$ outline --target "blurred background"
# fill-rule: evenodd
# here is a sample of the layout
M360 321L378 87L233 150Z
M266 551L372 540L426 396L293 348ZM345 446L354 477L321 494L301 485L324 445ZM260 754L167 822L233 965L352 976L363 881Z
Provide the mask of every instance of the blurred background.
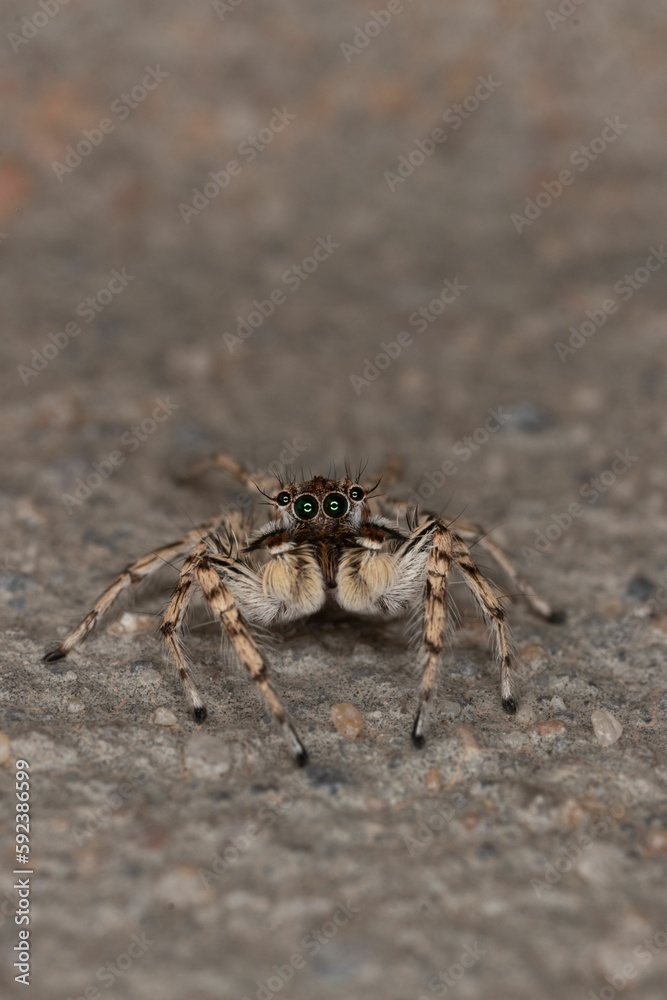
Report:
M603 332L563 364L554 346L613 294L613 283L645 262L650 246L665 236L663 14L652 5L580 4L569 17L543 4L479 3L468 14L447 5L405 4L373 38L369 10L361 3L259 5L80 3L72 0L36 29L24 4L5 5L1 181L6 428L34 424L30 462L41 448L37 483L31 466L30 488L60 489L78 457L94 457L126 424L146 415L155 395L168 390L180 408L177 418L141 454L224 447L269 462L284 435L307 436L312 464L348 450L374 458L389 446L429 469L492 405L531 404L523 428L559 418L561 435L575 428L615 445L643 421L630 399L660 398L663 274L610 316ZM414 334L414 343L375 382L358 390L349 379L404 329ZM83 331L34 378L16 371L71 320ZM276 288L286 297L244 343L226 343L224 337ZM422 331L407 320L457 277L466 290ZM513 222L539 194L568 167L575 179L534 221ZM113 271L124 269L133 279L89 320L76 311L80 303L106 289ZM281 277L312 253L319 237L338 245L296 289ZM446 136L400 184L387 179L426 140L439 127ZM570 158L601 135L608 117L624 126L604 150ZM240 166L223 191L209 178L231 160ZM213 196L197 214L183 213L208 182ZM550 439L537 450L541 481L555 448ZM541 488L530 463L523 468L523 494ZM137 471L128 464L108 491L129 486ZM480 77L494 81L481 101L474 100ZM276 109L290 119L271 129ZM103 135L97 146L86 140L86 130Z
M548 599L569 609L572 626L534 641L571 644L573 672L583 664L607 678L609 703L635 682L640 727L658 719L649 674L613 674L595 652L625 643L658 672L666 609L658 601L659 630L637 636L626 619L665 583L665 342L667 203L666 8L647 2L477 0L476 4L286 0L278 6L254 0L200 2L5 0L0 18L0 283L2 307L2 611L12 655L4 670L14 707L42 690L33 709L57 744L78 720L54 705L36 656L124 563L228 504L246 505L246 497L219 475L198 491L175 482L175 475L201 456L222 448L251 465L327 471L330 460L368 460L371 473L396 456L404 462L404 494L489 525ZM515 925L494 959L458 984L458 996L489 996L498 975L512 996L559 996L563 966L573 941L584 949L567 967L581 989L602 989L618 944L635 938L617 923L604 929L613 878L597 874L598 910L573 893L554 932L545 914ZM350 957L303 975L292 996L441 996L426 984L440 956L437 926L425 928L418 892L410 903L391 902L379 925L399 949L380 963L367 938ZM115 986L118 996L170 995L168 983L187 982L192 997L254 995L252 955L263 954L256 976L275 959L242 924L226 930L237 962L217 969L220 914L209 922L208 956L194 982L196 917L188 915L179 953ZM96 965L77 935L97 911L88 887L63 940L52 900L40 938L53 942L54 996L89 986ZM146 878L108 911L139 920ZM94 660L88 682L104 719L109 676ZM618 910L651 931L657 918L630 895ZM355 795L373 795L378 763L359 773ZM58 879L83 855L65 836ZM458 899L482 899L485 875L473 875ZM31 719L18 713L4 726L21 741ZM542 933L521 953L528 926L543 917ZM401 756L410 752L402 716L395 731ZM275 749L270 771L279 787L285 763ZM665 761L635 759L644 779ZM480 652L481 688L495 685ZM460 949L502 906L475 922ZM105 771L104 753L91 754L89 766ZM308 853L323 830L303 834ZM77 952L77 976L62 956ZM54 790L52 836L60 816Z

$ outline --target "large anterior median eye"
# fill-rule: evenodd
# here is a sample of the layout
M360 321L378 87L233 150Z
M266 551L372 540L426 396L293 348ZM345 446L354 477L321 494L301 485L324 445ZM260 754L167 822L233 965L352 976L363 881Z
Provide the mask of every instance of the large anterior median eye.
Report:
M306 520L315 517L318 511L318 503L315 497L311 495L306 494L299 497L294 504L294 512L298 518Z
M343 516L347 511L349 507L347 499L342 493L331 493L326 496L323 503L323 508L326 514L331 517L336 518Z

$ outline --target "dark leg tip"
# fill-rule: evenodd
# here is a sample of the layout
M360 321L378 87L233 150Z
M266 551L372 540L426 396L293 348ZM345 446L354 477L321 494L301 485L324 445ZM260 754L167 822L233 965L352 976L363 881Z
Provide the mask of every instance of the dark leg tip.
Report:
M305 747L301 747L300 751L296 754L295 758L295 762L299 768L304 767L308 764L309 758L308 753Z
M193 713L194 719L198 724L202 724L206 720L207 716L207 708L204 706L201 706L194 708Z
M515 715L517 711L517 704L514 698L506 698L502 700L502 706L505 712L509 715Z
M66 657L67 654L60 649L60 647L57 647L44 654L42 658L42 662L46 663L55 662L62 659Z
M416 727L412 731L411 736L413 743L416 748L421 749L425 746L425 738L422 734L417 732Z
M565 611L561 610L555 610L547 619L548 622L552 624L561 624L565 623L567 619L567 615Z

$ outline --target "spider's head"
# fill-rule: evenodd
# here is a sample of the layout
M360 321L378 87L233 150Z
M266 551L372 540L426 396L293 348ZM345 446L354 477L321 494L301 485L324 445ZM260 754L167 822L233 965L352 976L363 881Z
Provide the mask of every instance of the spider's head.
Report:
M365 507L366 491L358 484L349 478L339 479L331 479L323 477L315 477L311 481L288 484L272 497L276 510L277 519L286 527L293 528L301 526L309 527L315 532L345 530L358 527Z

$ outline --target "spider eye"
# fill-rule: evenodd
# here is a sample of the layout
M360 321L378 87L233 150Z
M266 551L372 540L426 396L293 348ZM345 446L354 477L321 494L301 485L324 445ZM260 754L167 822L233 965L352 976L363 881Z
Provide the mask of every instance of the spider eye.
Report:
M365 494L363 489L359 486L352 486L349 491L349 496L351 500L355 501L359 501L363 499Z
M279 493L275 499L275 501L278 505L282 507L287 506L290 502L291 498L289 492L284 491Z
M318 503L315 497L308 494L298 497L294 504L294 512L299 519L307 520L315 517L318 511Z
M342 516L348 511L349 505L346 497L340 493L331 493L324 498L323 509L327 515L334 518L338 518Z

